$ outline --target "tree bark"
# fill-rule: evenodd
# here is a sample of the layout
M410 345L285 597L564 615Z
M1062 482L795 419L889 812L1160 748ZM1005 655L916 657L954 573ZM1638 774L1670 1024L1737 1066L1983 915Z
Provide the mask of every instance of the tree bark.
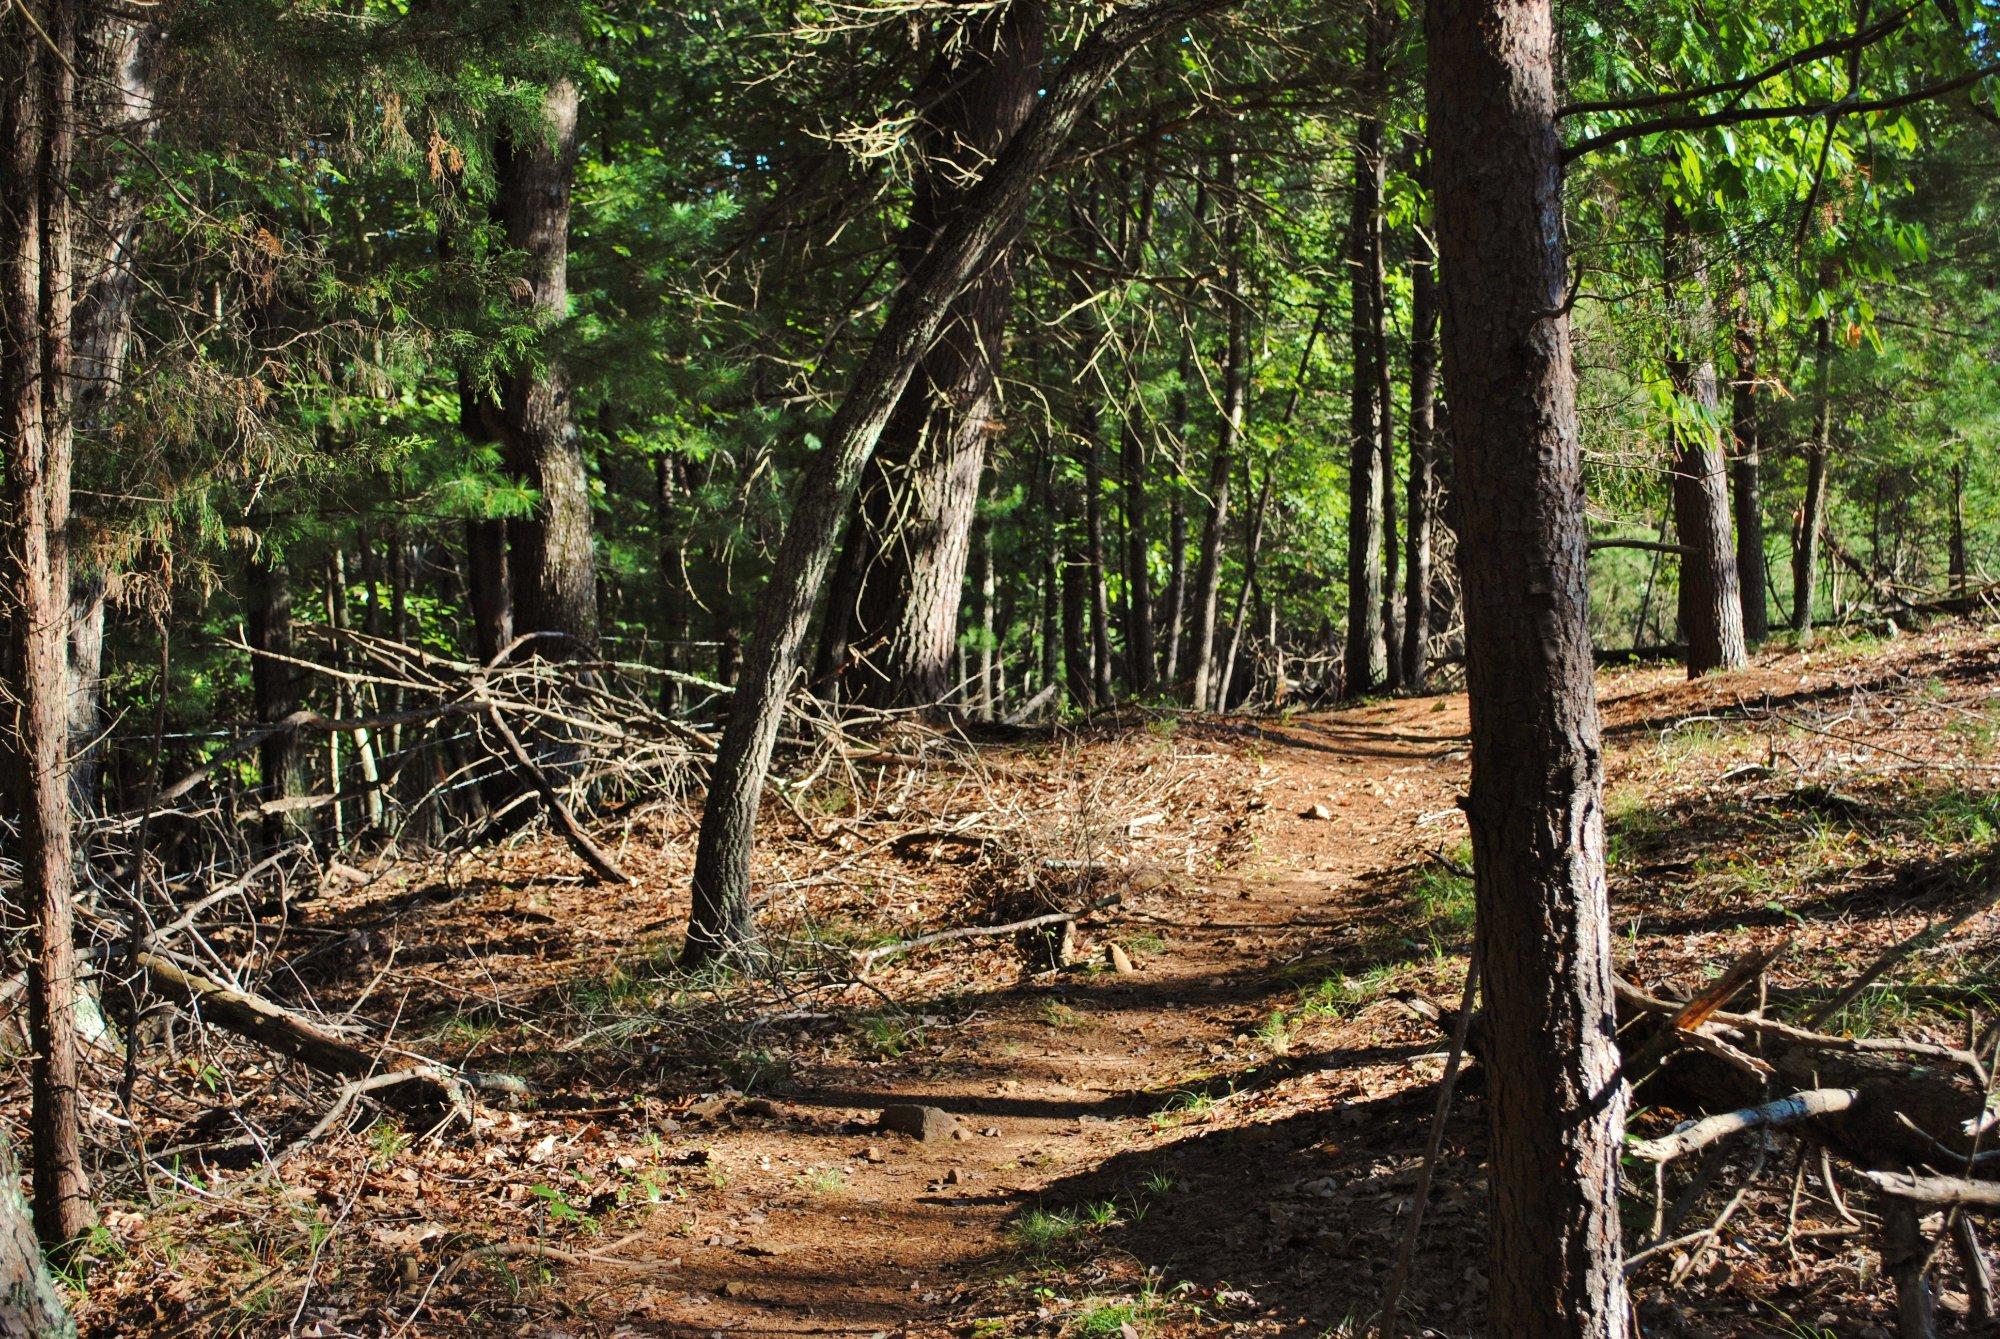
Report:
M1104 516L1104 475L1102 465L1102 445L1097 414L1092 406L1083 406L1078 414L1079 450L1083 460L1085 483L1085 554L1089 594L1090 644L1093 689L1097 704L1108 706L1113 702L1113 666L1109 632L1110 620Z
M1466 807L1476 855L1477 946L1490 1018L1491 1293L1485 1329L1494 1334L1624 1339L1629 1317L1620 1263L1618 1170L1626 1097L1619 1083L1602 822L1602 757L1589 630L1583 485L1560 222L1563 216L1553 70L1554 27L1551 0L1430 0L1427 12L1429 122L1445 307L1444 372L1450 390L1474 765Z
M950 305L982 269L1103 85L1138 46L1214 5L1218 0L1153 0L1152 4L1114 11L1064 63L1033 111L900 285L887 317L856 372L803 479L759 614L710 781L696 857L686 958L692 962L747 955L755 950L749 897L751 845L764 782L803 643L841 524L850 512L861 473L917 364L945 320Z
M1951 487L1948 568L1949 587L1954 596L1961 596L1965 593L1969 578L1964 498L1966 463L1962 456L1950 466Z
M954 301L885 429L863 486L855 539L867 545L851 640L875 647L854 672L857 697L890 705L935 706L947 693L969 547L987 444L999 433L997 383L1013 285L1010 251L1020 223L1018 212L996 241L988 262ZM940 31L941 49L916 95L919 129L910 219L901 242L906 271L919 262L943 225L968 201L970 181L1027 119L1038 83L1047 26L1047 0L1015 0Z
M1164 600L1166 614L1162 678L1170 690L1177 686L1185 631L1187 584L1187 551L1189 536L1186 479L1186 442L1189 418L1187 384L1192 372L1188 347L1184 339L1178 361L1178 375L1172 398L1175 468L1169 501L1168 584Z
M1376 297L1379 282L1383 180L1380 119L1365 113L1357 118L1352 167L1349 249L1351 306L1350 325L1352 376L1350 408L1349 499L1347 554L1347 637L1345 659L1345 691L1350 698L1376 691L1387 679L1387 649L1383 619L1383 490L1377 358L1382 347L1380 307ZM1372 14L1368 21L1366 65L1379 65L1378 29Z
M1759 336L1745 315L1739 315L1734 334L1735 375L1732 387L1732 425L1734 448L1731 476L1736 532L1736 550L1743 630L1746 644L1753 647L1769 636L1768 597L1765 566L1761 484L1761 427L1757 397Z
M1738 669L1746 663L1741 596L1731 532L1726 466L1716 430L1720 415L1718 379L1709 347L1713 331L1705 268L1696 241L1678 207L1668 204L1665 221L1663 262L1670 323L1667 368L1675 399L1669 426L1673 508L1681 553L1678 608L1690 679L1715 670Z
M1223 659L1216 704L1218 710L1228 710L1235 666L1242 644L1249 598L1258 587L1258 564L1268 512L1273 493L1275 469L1268 461L1245 539L1243 565L1244 573L1233 613L1227 654ZM1246 487L1249 481L1246 467Z
M62 1295L48 1269L33 1228L28 1207L19 1193L19 1175L10 1143L4 1132L0 1132L0 1339L74 1339L76 1328L65 1308Z
M31 1108L35 1227L46 1247L64 1249L87 1230L94 1218L81 1152L76 1010L80 981L73 932L74 865L68 770L71 699L68 675L70 568L68 553L74 390L73 298L76 277L71 197L80 105L77 75L82 7L76 0L57 0L41 8L39 33L11 13L0 20L0 327L0 625L0 667L8 700L0 717L0 773L17 826L13 853L19 865L18 903L0 909L14 926L27 922Z
M1824 520L1832 414L1830 390L1831 330L1829 319L1821 316L1815 324L1814 430L1805 447L1806 475L1804 493L1796 522L1792 560L1793 596L1790 625L1802 643L1810 641L1814 618L1814 597Z
M286 568L268 555L256 555L249 561L246 639L253 652L250 665L254 719L262 726L276 725L298 709L298 668L284 659L293 655L293 596ZM305 759L300 740L294 732L278 730L259 744L259 768L265 802L287 801L306 793ZM267 821L266 840L276 843L304 835L308 827L308 811L299 807L274 810Z
M1122 491L1124 606L1124 632L1128 682L1134 694L1151 694L1157 680L1148 528L1146 436L1142 430L1144 407L1137 367L1127 367L1127 399L1121 415L1120 460ZM1137 220L1130 220L1122 249L1127 273L1140 273L1144 271L1153 213L1155 163L1149 157L1143 169ZM1125 342L1127 359L1138 360L1140 351L1129 334Z
M995 679L996 626L995 605L997 587L992 528L989 522L978 527L976 535L979 558L979 595L980 641L976 699L979 720L990 722L995 719L998 695Z
M1415 253L1411 263L1412 293L1410 350L1409 471L1408 476L1405 599L1403 634L1404 683L1421 690L1427 683L1432 595L1432 534L1437 518L1437 479L1434 463L1434 418L1437 369L1435 260L1431 240L1420 225L1413 229Z
M1219 188L1222 197L1227 333L1222 414L1207 481L1209 505L1202 536L1193 592L1194 619L1189 650L1193 674L1191 703L1197 711L1213 708L1211 692L1217 676L1216 649L1222 545L1228 514L1230 481L1245 417L1248 382L1248 309L1242 270L1242 203L1237 190L1237 154L1232 146L1220 154Z
M1041 617L1040 668L1044 689L1054 687L1059 697L1052 702L1052 714L1059 714L1062 703L1059 696L1063 679L1061 633L1063 604L1059 571L1060 555L1059 543L1060 519L1053 478L1053 445L1045 439L1037 450L1035 470L1038 515L1042 529L1036 540L1037 555L1041 571L1042 612Z
M547 349L506 376L502 391L503 438L510 468L538 492L533 514L507 522L515 631L559 633L561 637L535 642L535 654L563 658L594 658L599 643L590 482L573 418L570 380L559 356ZM508 245L527 254L526 315L545 332L563 323L568 311L567 270L571 197L577 152L578 97L574 84L563 78L549 87L543 99L543 131L503 143L498 150L499 205Z

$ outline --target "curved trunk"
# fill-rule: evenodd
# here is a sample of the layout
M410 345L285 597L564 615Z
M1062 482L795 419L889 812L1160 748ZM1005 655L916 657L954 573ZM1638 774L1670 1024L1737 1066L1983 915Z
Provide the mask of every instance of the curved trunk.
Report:
M540 494L534 514L507 522L515 631L560 634L535 645L537 655L590 658L597 654L598 618L589 478L573 421L569 379L559 357L545 355L508 375L502 388L503 438L510 468ZM567 313L567 268L570 204L577 150L577 94L574 84L560 79L544 95L544 133L499 146L500 207L508 245L527 254L527 306L534 321L545 329L561 324Z
M998 432L996 382L1012 295L1011 245L1019 214L1008 223L984 267L954 300L885 429L867 477L850 543L865 545L849 642L870 649L852 673L856 696L889 705L940 705L951 686L949 674L986 445ZM965 205L969 182L1020 127L1034 104L1047 24L1046 0L1016 0L943 33L944 47L916 94L921 126L910 218L902 243L906 269L918 263L946 221Z
M1450 396L1472 731L1472 778L1466 806L1476 858L1477 945L1490 1027L1491 1291L1485 1330L1496 1335L1624 1339L1629 1313L1620 1263L1619 1165L1626 1098L1619 1079L1602 822L1602 753L1589 626L1584 494L1567 311L1550 0L1429 0L1428 97L1445 319L1445 374Z
M850 513L862 471L923 354L928 350L954 302L1009 234L1037 180L1049 168L1103 85L1138 46L1203 11L1216 0L1156 0L1150 5L1114 11L1069 58L1030 115L903 282L802 480L770 583L766 588L710 780L697 851L686 954L690 962L745 956L753 950L749 862L763 786L802 648L841 526Z

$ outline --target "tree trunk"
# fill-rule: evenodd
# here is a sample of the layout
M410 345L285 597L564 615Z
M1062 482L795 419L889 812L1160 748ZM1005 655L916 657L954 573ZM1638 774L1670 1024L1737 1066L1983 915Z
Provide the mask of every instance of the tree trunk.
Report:
M1951 485L1951 509L1948 566L1949 587L1954 596L1963 596L1967 588L1969 578L1964 499L1966 460L1962 457L1953 463L1950 469Z
M901 284L883 324L856 372L802 481L757 621L712 772L696 857L686 957L692 962L747 955L754 946L749 896L751 847L764 781L804 641L841 525L850 512L861 473L914 370L946 319L950 305L985 266L995 247L1009 235L1036 182L1052 163L1103 85L1137 47L1205 9L1215 0L1156 0L1145 6L1113 11L1066 61L1033 110Z
M1123 572L1126 597L1124 627L1128 682L1133 693L1143 695L1152 692L1155 679L1154 615L1150 586L1150 547L1147 534L1146 461L1144 442L1136 416L1136 389L1133 403L1127 405L1121 430L1121 465L1123 500Z
M84 85L80 91L95 140L87 159L77 267L82 288L75 315L75 431L90 444L107 429L114 398L122 385L139 283L131 261L143 215L143 200L126 188L124 159L152 140L156 124L146 60L146 29L129 15L105 10L93 14L83 35ZM80 813L95 814L100 810L102 660L108 578L93 553L72 549L69 646L71 791Z
M1019 226L1019 213L1005 224L986 263L952 303L885 429L866 478L850 542L867 545L851 641L873 648L852 673L856 697L893 706L937 706L948 692L958 615L987 444L998 434L996 382L1012 295L1011 245ZM1048 20L1046 0L1012 0L1011 4L939 27L940 50L916 94L918 130L910 217L901 244L906 273L915 267L947 221L966 206L976 174L1021 126L1035 102Z
M1221 711L1228 708L1235 665L1242 646L1249 596L1257 589L1258 561L1273 490L1275 468L1267 462L1245 541L1243 565L1244 574L1232 618L1228 652L1223 661L1216 705ZM1246 487L1249 482L1246 468Z
M1551 0L1430 0L1427 15L1429 117L1444 302L1444 372L1450 395L1472 727L1473 773L1466 807L1475 850L1478 951L1492 1030L1489 1062L1491 1291L1485 1329L1492 1334L1623 1339L1629 1329L1621 1267L1618 1172L1626 1097L1619 1081L1602 823L1602 757L1589 626L1583 486L1560 223L1563 215L1553 73L1554 27Z
M1098 706L1089 637L1090 574L1087 559L1071 528L1065 533L1062 568L1062 650L1066 688L1071 701L1086 712Z
M1731 473L1736 533L1736 549L1743 629L1746 644L1753 646L1767 639L1769 630L1761 488L1761 429L1757 399L1759 335L1746 316L1740 316L1734 331L1735 375L1732 387L1732 428L1735 447Z
M1230 484L1238 441L1244 425L1248 383L1248 310L1242 271L1242 202L1237 193L1237 154L1232 147L1221 152L1219 188L1222 198L1225 277L1224 301L1228 304L1223 411L1208 478L1209 507L1203 531L1193 593L1194 619L1189 651L1193 673L1191 702L1196 711L1213 708L1211 690L1218 673L1215 661L1222 545L1227 520Z
M1168 585L1164 601L1166 612L1164 660L1161 676L1170 691L1178 685L1185 626L1187 586L1187 549L1189 536L1186 480L1186 440L1189 421L1187 383L1193 372L1185 339L1178 360L1178 377L1173 394L1172 407L1175 459L1175 475L1169 495Z
M81 1150L76 1008L80 982L73 930L74 863L67 760L71 714L68 660L70 577L68 550L74 392L72 176L79 115L78 71L81 6L73 0L42 5L38 33L11 14L0 18L0 325L0 626L0 666L8 699L0 723L0 774L17 827L11 853L18 864L18 902L0 909L12 929L26 921L35 1227L46 1247L64 1249L88 1229L94 1218Z
M1437 354L1436 341L1437 312L1434 256L1430 237L1418 226L1413 229L1415 253L1411 262L1412 296L1410 350L1409 471L1408 476L1405 599L1403 634L1404 682L1419 690L1427 685L1432 595L1432 532L1436 523L1437 480L1433 462Z
M1791 626L1803 645L1810 641L1814 618L1814 595L1824 521L1832 414L1830 391L1831 333L1829 319L1821 316L1814 325L1815 358L1814 423L1813 435L1805 446L1806 470L1804 493L1796 523L1792 561L1793 599Z
M1079 417L1080 449L1083 458L1085 481L1086 560L1090 601L1090 642L1094 692L1097 705L1108 706L1113 702L1113 667L1109 633L1110 621L1104 517L1104 476L1102 466L1102 448L1097 415L1092 408Z
M267 555L257 555L250 560L245 637L253 652L250 665L254 718L261 727L276 724L298 710L298 667L281 658L293 656L293 597L286 569ZM279 730L259 744L259 769L265 803L277 803L303 796L306 791L305 759L297 733ZM266 822L266 842L278 843L306 835L309 812L302 808L275 810Z
M1674 515L1681 552L1678 610L1690 679L1714 670L1739 668L1746 662L1740 589L1731 532L1726 466L1716 431L1720 413L1718 379L1710 350L1712 326L1705 267L1698 246L1678 208L1670 204L1665 215L1663 264L1670 323L1667 369L1675 397L1669 431Z
M1060 685L1063 679L1061 632L1063 607L1059 569L1060 519L1053 477L1053 445L1045 438L1037 451L1035 479L1038 517L1042 527L1036 543L1041 571L1042 612L1041 619L1041 673L1043 686ZM1058 716L1061 704L1059 686L1056 700L1052 701L1050 714Z
M977 688L978 718L988 722L995 719L998 694L995 682L996 636L995 602L997 587L992 527L990 523L978 527L980 642Z
M1350 412L1349 503L1347 554L1347 638L1345 658L1345 692L1350 698L1376 691L1387 679L1387 649L1383 619L1383 500L1381 420L1377 397L1380 378L1376 360L1382 347L1380 306L1375 297L1379 286L1383 173L1380 120L1366 113L1358 118L1353 152L1350 223L1351 307L1350 337L1352 372ZM1367 68L1380 66L1379 28L1372 14L1367 21Z
M533 514L507 522L516 633L553 633L530 648L535 654L557 658L594 658L597 654L598 620L589 478L573 420L570 381L560 359L546 352L505 377L502 398L503 438L510 468L538 492ZM577 90L564 78L549 87L543 101L542 131L500 145L496 166L507 244L527 255L526 307L533 322L546 331L566 320L570 201L577 153Z
M47 1267L30 1218L30 1212L19 1191L19 1176L11 1146L5 1132L0 1130L0 1339L74 1339L77 1331L64 1306L62 1295Z

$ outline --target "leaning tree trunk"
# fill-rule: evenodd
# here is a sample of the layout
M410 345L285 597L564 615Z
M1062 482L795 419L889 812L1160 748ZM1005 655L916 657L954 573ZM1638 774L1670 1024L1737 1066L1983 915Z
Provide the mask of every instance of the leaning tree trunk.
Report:
M856 697L889 705L937 707L947 694L971 532L987 445L998 433L996 384L1013 286L1010 251L1018 213L996 242L987 264L950 305L941 330L902 395L868 471L850 543L866 546L849 642L875 648L851 673ZM1038 84L1047 24L1047 0L1017 0L943 29L941 51L917 91L918 140L910 217L901 243L906 271L916 266L943 226L968 201L971 180L1027 119Z
M1734 332L1735 377L1732 386L1732 430L1734 449L1731 471L1732 497L1736 528L1736 549L1743 630L1746 643L1754 646L1769 637L1761 488L1761 427L1757 405L1758 333L1745 317L1739 317Z
M514 632L556 634L535 644L536 654L560 658L593 658L598 650L598 617L589 479L573 418L570 382L560 359L546 352L506 376L502 389L503 440L511 469L535 489L539 499L532 515L508 521ZM526 254L527 314L544 331L566 319L570 204L577 152L577 90L564 78L549 87L543 101L544 127L501 144L498 155L499 205L508 245Z
M1491 1027L1488 1100L1491 1142L1490 1300L1485 1329L1492 1334L1623 1339L1628 1313L1620 1263L1619 1160L1626 1098L1619 1080L1602 823L1602 758L1589 631L1584 497L1560 221L1563 215L1553 69L1552 0L1430 0L1427 13L1428 103L1445 319L1445 375L1450 394L1472 726L1472 776L1466 808L1474 842L1479 958Z
M76 1004L80 981L73 929L73 835L68 780L70 705L67 656L70 579L67 548L72 464L74 244L71 200L79 102L77 67L83 6L72 0L43 5L36 32L19 9L0 19L0 329L0 628L0 671L7 697L0 715L0 775L16 825L11 853L18 865L17 900L0 911L14 927L26 921L35 1227L46 1246L63 1249L85 1232L94 1220L81 1150Z
M1829 319L1821 316L1814 326L1815 358L1814 429L1805 447L1806 478L1803 498L1797 518L1792 559L1793 599L1790 625L1802 642L1809 641L1814 622L1814 596L1824 524L1832 414L1830 390L1831 331Z
M1666 214L1663 261L1670 321L1667 368L1675 399L1669 427L1673 507L1680 550L1679 621L1687 648L1687 671L1691 678L1719 669L1739 668L1746 662L1740 590L1731 532L1726 466L1715 428L1719 420L1719 388L1710 347L1712 328L1705 270L1693 236L1677 206L1669 205Z
M1246 414L1248 379L1248 310L1242 274L1242 202L1237 193L1237 153L1230 147L1219 154L1222 203L1225 280L1224 300L1228 305L1222 415L1207 482L1209 506L1203 530L1192 596L1194 616L1188 653L1193 673L1191 704L1197 711L1212 708L1211 690L1217 676L1216 647L1223 537L1227 521L1231 473Z
M1409 469L1408 473L1405 602L1402 648L1405 684L1422 689L1427 681L1432 595L1432 532L1436 522L1437 482L1433 459L1437 353L1436 339L1437 311L1434 256L1430 239L1421 226L1413 229L1415 252L1411 265L1412 293L1410 348Z
M802 480L750 643L710 781L697 851L686 957L693 962L746 955L755 948L750 905L750 860L755 821L785 702L798 671L799 655L842 522L848 514L863 469L923 353L930 347L952 304L1011 231L1036 182L1053 162L1102 86L1137 47L1215 4L1219 0L1157 0L1147 5L1113 12L1066 62L1030 115L905 278Z
M1379 305L1374 298L1380 271L1380 218L1384 185L1380 119L1366 113L1358 118L1353 154L1349 245L1351 270L1351 377L1347 560L1347 633L1344 680L1346 696L1360 696L1381 688L1387 677L1387 649L1383 619L1383 499L1377 357L1382 347ZM1372 16L1368 22L1369 64L1379 63L1376 26Z

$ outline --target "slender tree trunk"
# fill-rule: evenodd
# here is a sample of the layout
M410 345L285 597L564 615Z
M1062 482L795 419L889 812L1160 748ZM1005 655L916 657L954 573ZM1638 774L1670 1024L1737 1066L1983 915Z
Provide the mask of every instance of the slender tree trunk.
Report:
M987 263L993 251L1010 233L1035 184L1057 157L1098 92L1134 49L1205 9L1214 0L1155 0L1149 5L1113 11L1063 64L1019 132L1013 136L904 280L806 472L768 585L714 765L696 855L686 957L692 962L747 955L754 947L750 902L750 855L764 782L803 644L841 525L849 513L862 472L913 371L946 319L950 305Z
M1154 614L1150 586L1150 546L1147 533L1147 487L1144 442L1136 416L1136 405L1128 403L1121 430L1125 608L1124 633L1128 666L1128 680L1134 693L1143 695L1152 692L1155 679Z
M1089 637L1090 575L1087 558L1081 546L1077 544L1073 525L1065 534L1063 558L1061 627L1063 659L1067 691L1071 700L1086 712L1098 706Z
M95 135L87 160L77 266L82 290L76 309L74 422L86 448L106 430L124 375L139 284L132 260L143 215L143 200L127 188L122 170L154 134L152 90L146 63L147 30L130 15L106 9L91 14L83 38L84 86L78 90ZM102 661L107 605L107 578L94 553L72 546L69 647L71 790L80 813L95 814L100 808Z
M852 542L867 544L852 640L876 648L855 671L856 696L897 706L938 705L947 691L971 536L987 445L999 433L997 380L1013 288L1010 254L1020 215L1008 221L985 265L950 305L941 330L900 398L865 478ZM1038 86L1047 24L1047 0L1014 0L1005 6L942 24L937 34L940 49L915 97L919 122L910 220L901 243L906 271L914 267L943 226L970 198L969 182L1027 119Z
M598 650L598 615L589 478L574 422L569 377L559 358L545 354L505 378L501 408L509 466L540 495L533 515L508 521L514 618L517 633L555 633L532 646L534 654L558 658L594 658ZM543 101L544 128L502 144L498 153L499 205L509 245L527 256L527 310L537 325L549 330L566 320L570 202L577 152L577 90L564 78L549 87Z
M7 697L0 718L0 776L16 826L17 900L0 908L9 929L27 928L27 998L35 1227L46 1247L65 1250L94 1220L81 1149L76 1005L81 985L73 931L74 864L68 769L71 704L68 664L70 597L69 533L74 393L73 298L76 288L71 197L79 104L77 73L82 7L76 0L55 0L39 7L39 31L31 30L19 7L0 18L0 631L0 671Z
M1427 11L1428 107L1445 305L1444 374L1450 397L1472 724L1472 777L1466 806L1475 852L1478 937L1488 1031L1491 1287L1485 1330L1496 1335L1622 1339L1629 1329L1621 1265L1618 1172L1626 1099L1618 1071L1602 819L1602 757L1589 626L1584 496L1560 222L1563 215L1553 69L1554 26L1551 0L1430 0Z
M1037 510L1042 529L1036 543L1041 572L1042 609L1040 654L1042 682L1045 687L1063 683L1061 627L1063 606L1059 568L1060 518L1054 483L1053 446L1045 438L1036 454ZM1056 697L1051 704L1051 716L1060 713L1062 688L1058 685Z
M1098 418L1093 408L1081 414L1078 426L1082 435L1079 444L1085 475L1086 560L1090 600L1090 644L1096 704L1107 706L1113 702L1113 664L1109 632L1110 622L1104 513L1104 479Z
M286 569L267 555L257 555L249 561L246 639L253 651L250 667L254 717L260 725L274 725L298 710L298 669L283 657L293 656L293 597ZM258 746L262 792L266 802L281 802L303 795L306 790L305 761L299 735L289 731L268 735ZM304 836L309 827L307 810L285 808L274 813L266 820L266 840L275 843Z
M1179 684L1187 599L1187 553L1189 534L1186 482L1186 442L1189 423L1188 379L1192 374L1188 349L1184 339L1178 361L1178 378L1173 392L1172 409L1175 455L1175 476L1169 494L1168 584L1165 599L1166 614L1163 680L1170 690Z
M1791 626L1803 644L1809 642L1814 623L1814 598L1824 522L1832 415L1830 390L1831 330L1828 318L1820 317L1814 325L1815 361L1814 430L1805 448L1806 477L1803 497L1795 528L1792 567L1793 580Z
M1437 504L1437 481L1434 466L1434 416L1437 366L1435 261L1430 238L1420 225L1413 230L1415 252L1411 264L1412 292L1410 352L1409 471L1408 475L1405 604L1402 647L1405 684L1420 689L1427 685L1432 595L1432 543Z
M1735 375L1732 387L1732 426L1734 449L1731 477L1736 533L1736 551L1743 627L1746 644L1753 646L1767 639L1769 631L1761 486L1761 428L1757 396L1759 335L1746 316L1739 316L1734 333Z
M1379 436L1381 420L1377 397L1381 377L1375 364L1382 346L1380 305L1375 299L1379 282L1383 172L1380 120L1366 113L1358 118L1353 152L1350 225L1352 386L1350 407L1349 510L1347 554L1347 640L1345 658L1346 695L1361 696L1382 687L1388 674L1384 621L1383 526L1383 452ZM1372 11L1367 21L1366 73L1380 69L1379 24Z
M1267 463L1245 541L1243 565L1244 575L1232 617L1228 651L1222 662L1221 678L1216 705L1219 710L1228 710L1235 665L1242 646L1248 600L1252 592L1258 589L1258 562L1273 488L1275 469Z
M1962 457L1953 463L1950 470L1951 484L1951 510L1948 567L1949 587L1954 596L1964 596L1969 579L1964 497L1966 465Z
M1203 531L1193 593L1194 621L1189 653L1193 668L1192 705L1199 711L1213 708L1212 687L1218 676L1215 663L1222 547L1228 512L1229 490L1239 438L1244 426L1248 385L1248 310L1242 271L1242 203L1237 192L1237 153L1230 147L1219 154L1225 257L1225 301L1228 305L1223 411L1208 478L1209 507Z
M1746 663L1741 594L1731 531L1726 464L1715 430L1720 418L1719 386L1711 352L1712 312L1699 245L1676 206L1668 205L1664 233L1664 277L1671 307L1667 370L1675 395L1670 432L1673 509L1681 549L1678 607L1690 678L1712 671L1739 668Z
M997 587L991 522L978 527L980 639L977 699L979 720L990 722L995 719L998 694L995 682L996 623L995 606Z
M1394 690L1403 686L1403 666L1397 584L1399 571L1397 478L1394 459L1393 404L1393 375L1388 345L1388 298L1386 280L1386 246L1378 194L1372 229L1373 270L1370 276L1373 353L1372 360L1376 383L1374 394L1378 424L1377 439L1381 457L1379 472L1383 536L1382 607L1386 686ZM1373 55L1371 78L1379 84L1381 56ZM1384 22L1379 6L1371 16L1371 23L1378 33ZM1371 52L1378 53L1385 39L1371 33ZM1378 169L1378 177L1386 177L1386 160Z

